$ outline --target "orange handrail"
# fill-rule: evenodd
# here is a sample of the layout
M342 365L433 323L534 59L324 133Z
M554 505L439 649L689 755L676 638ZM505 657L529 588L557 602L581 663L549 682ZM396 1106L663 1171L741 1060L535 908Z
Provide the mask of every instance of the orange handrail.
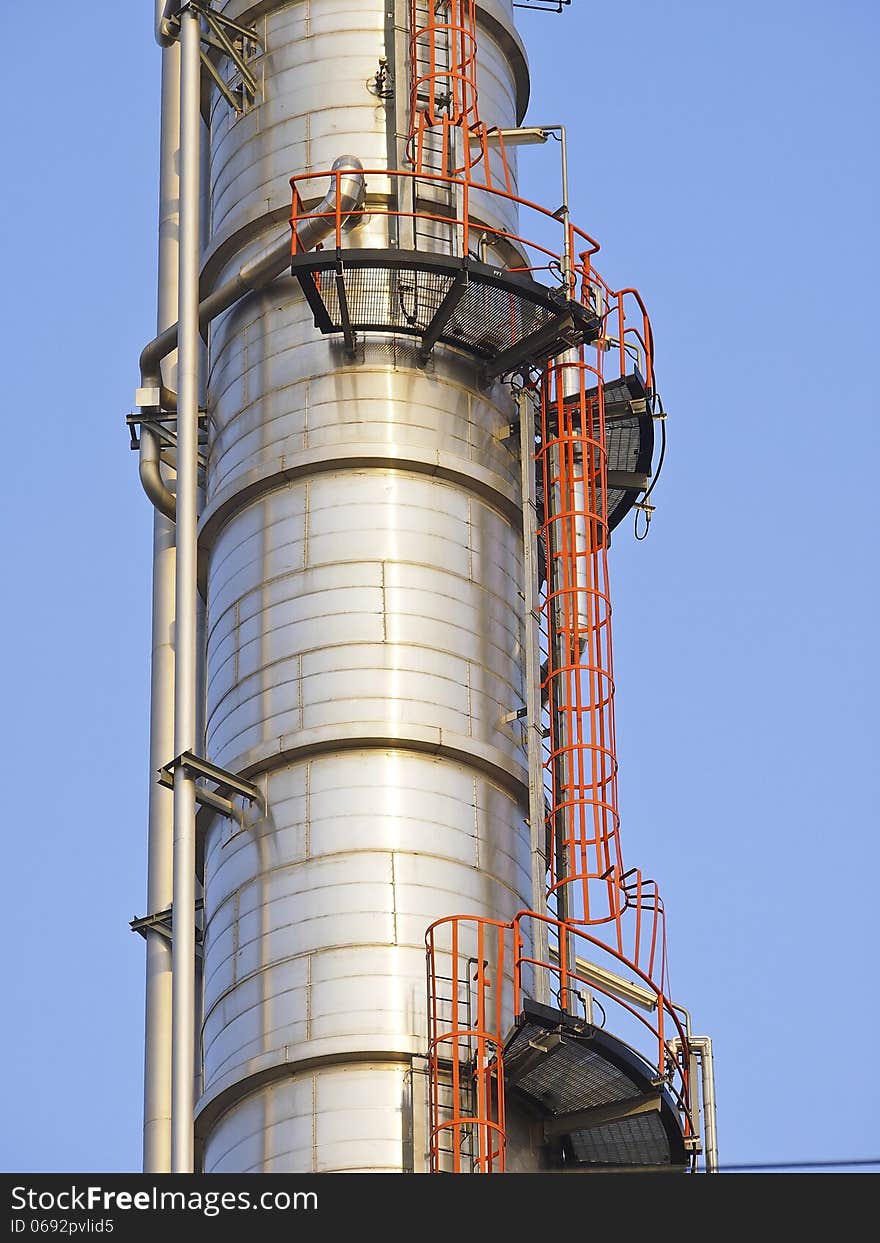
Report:
M398 220L405 219L447 226L449 234L448 244L457 258L469 256L471 231L475 229L528 257L532 255L539 257L539 262L505 263L505 270L512 272L557 272L558 284L550 286L592 307L591 291L596 291L607 307L617 297L590 262L600 243L574 224L564 225L554 212L509 190L476 183L470 177L377 167L364 170L364 178L405 179L410 184L420 183L446 186L456 191L461 206L452 211L406 210L380 202L371 202L341 218L341 180L346 174L345 170L323 170L300 174L291 178L292 206L290 221L292 231L291 254L299 253L297 224L307 220L322 219L334 221L334 244L340 250L359 220L382 218ZM552 228L560 240L554 245L480 220L471 214L476 196L486 196L487 204L497 203L502 211L504 202L526 213L536 229ZM334 181L335 203L334 209L321 211L306 208L302 189L312 181L326 178ZM585 245L574 268L572 279L581 278L581 289L563 289L565 253L575 253L575 245ZM571 239L569 252L565 245L566 234Z
M602 996L607 1006L626 1014L652 1037L653 1052L640 1054L679 1112L685 1137L694 1135L692 1087L689 1081L689 1046L686 1032L665 983L582 927L574 927L543 913L520 910L509 923L461 913L435 921L426 932L429 995L430 1163L431 1172L463 1172L463 1149L470 1143L470 1173L504 1172L506 1143L504 1104L504 1041L527 996L526 973L544 972L559 983L556 995L561 1009L568 1009L568 997L577 983ZM654 998L655 1019L651 1021L614 988L613 978L622 968L637 979L647 996ZM524 929L534 920L554 933L559 949L557 962L539 958L528 949L531 939ZM610 956L613 969L607 981L580 969L580 960L587 955L601 967L603 956ZM502 1006L505 986L511 988L509 1007ZM469 1007L473 991L477 998L475 1015ZM471 1021L459 1022L464 1006ZM573 960L569 961L569 943L574 941ZM665 1034L671 1028L675 1036L671 1042ZM660 975L665 975L665 948ZM464 986L467 1002L460 997Z

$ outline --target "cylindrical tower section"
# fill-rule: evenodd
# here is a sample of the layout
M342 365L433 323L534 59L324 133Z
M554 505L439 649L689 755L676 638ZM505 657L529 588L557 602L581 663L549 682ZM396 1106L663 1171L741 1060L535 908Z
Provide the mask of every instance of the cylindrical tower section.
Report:
M197 1107L197 1131L206 1172L425 1170L426 1020L425 935L428 924L458 910L506 922L532 902L526 756L518 710L525 701L520 470L510 397L505 387L480 388L473 359L440 345L425 367L414 342L390 334L366 333L353 360L337 339L319 335L297 281L287 276L226 312L212 327L207 392L209 443L201 542L208 615L206 756L263 786L267 816L243 828L216 815L205 838L204 1093ZM394 168L407 136L405 76L386 99L371 90L380 58L404 66L407 0L398 0L396 23L377 0L302 0L256 4L235 0L222 12L257 31L262 46L250 63L259 91L238 116L218 91L211 91L211 242L203 265L207 280L222 280L277 236L290 211L289 177L328 168L339 155L352 154L367 168ZM515 126L525 107L526 65L508 10L489 1L478 13L480 112L487 125ZM388 217L363 223L364 245L388 246ZM368 177L367 194L391 194L391 181ZM328 184L314 180L316 201Z

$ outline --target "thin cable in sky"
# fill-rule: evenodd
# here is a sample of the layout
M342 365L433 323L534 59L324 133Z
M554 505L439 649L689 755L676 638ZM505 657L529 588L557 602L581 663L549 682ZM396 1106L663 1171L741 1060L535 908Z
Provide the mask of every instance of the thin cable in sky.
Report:
M729 1165L723 1165L719 1167L719 1172L728 1172L804 1170L815 1169L829 1169L845 1167L863 1167L880 1166L880 1158L870 1158L771 1162L762 1163Z

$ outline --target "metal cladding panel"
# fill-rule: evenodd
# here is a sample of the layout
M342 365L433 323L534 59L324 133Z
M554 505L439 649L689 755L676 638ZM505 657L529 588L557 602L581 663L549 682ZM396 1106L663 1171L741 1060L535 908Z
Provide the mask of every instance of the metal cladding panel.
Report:
M528 884L528 859L523 834L513 831L522 818L511 796L464 767L410 753L363 751L319 758L275 771L269 778L268 795L273 821L286 827L232 832L219 820L209 838L205 879L210 902L205 935L204 1053L206 1088L236 1068L246 1074L253 1059L284 1049L287 1060L306 1058L312 1043L329 1036L384 1036L389 1048L417 1047L423 1037L425 994L424 934L428 923L458 908L514 912Z
M437 727L521 752L522 738L502 719L523 702L520 613L517 592L522 560L510 524L484 502L435 479L389 470L331 472L291 484L248 506L228 522L215 543L209 585L207 751L223 765L260 743L318 725L381 722Z
M407 1093L407 1065L380 1064L357 1064L300 1075L259 1091L226 1113L215 1126L205 1151L205 1171L211 1173L245 1172L398 1172L403 1168L408 1137L404 1103Z
M204 1056L212 1071L205 1088L235 1070L247 1071L257 1058L283 1048L296 1057L327 1037L339 1037L356 1049L365 1038L380 1039L389 1047L404 1050L414 1042L411 1014L424 1006L421 996L415 996L414 983L424 971L424 952L411 948L396 950L396 961L379 963L361 947L345 951L350 974L342 979L321 980L321 973L326 951L279 963L247 978L237 990L232 1006L217 1007L206 1022L203 1038ZM310 977L296 985L297 972L290 968L295 964Z
M477 467L493 472L518 489L519 461L507 442L511 412L509 402L501 393L479 394L473 389L473 372L456 360L427 370L415 367L412 348L400 344L380 355L377 348L364 364L346 364L336 343L316 333L311 316L295 282L286 278L258 297L249 298L213 329L209 381L210 394L211 471L208 480L208 501L255 469L295 461L297 453L354 444L400 455L441 452L467 472Z
M518 803L510 793L465 765L404 750L360 749L277 768L269 775L267 790L272 809L271 822L245 831L218 819L212 828L206 853L206 876L210 878L213 898L209 940L232 922L234 912L229 898L260 874L315 858L344 856L357 848L449 860L471 871L485 871L517 894L525 889L528 855L524 848ZM211 970L207 969L205 987L210 988Z

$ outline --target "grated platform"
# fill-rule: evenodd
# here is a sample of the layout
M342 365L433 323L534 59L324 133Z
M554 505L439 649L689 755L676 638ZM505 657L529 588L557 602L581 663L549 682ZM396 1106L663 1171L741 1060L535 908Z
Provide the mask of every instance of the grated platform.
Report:
M667 1089L652 1078L652 1069L634 1050L608 1033L560 1011L528 1000L505 1044L503 1057L507 1090L535 1117L543 1143L556 1152L560 1164L567 1166L682 1170L688 1165L680 1116Z
M308 253L294 256L291 267L313 312L315 325L323 334L342 333L350 350L354 350L356 332L379 331L411 334L421 338L420 355L425 362L438 342L461 349L479 358L484 383L529 364L538 365L572 347L596 339L601 323L596 315L580 304L566 300L559 292L522 275L467 259L410 251L368 249Z

